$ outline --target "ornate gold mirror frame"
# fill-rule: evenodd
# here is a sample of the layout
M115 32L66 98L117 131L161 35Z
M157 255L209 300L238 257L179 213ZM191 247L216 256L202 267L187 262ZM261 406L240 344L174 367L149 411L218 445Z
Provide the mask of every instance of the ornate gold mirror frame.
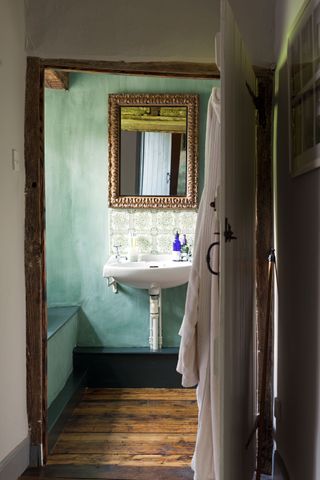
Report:
M196 208L198 204L198 127L199 105L198 95L194 94L111 94L109 97L109 206L113 208L154 208L187 209ZM138 107L142 108L147 107L181 107L186 110L186 125L185 129L186 137L186 168L185 195L159 195L155 196L143 195L123 195L120 193L121 151L121 107ZM154 175L158 175L155 170Z

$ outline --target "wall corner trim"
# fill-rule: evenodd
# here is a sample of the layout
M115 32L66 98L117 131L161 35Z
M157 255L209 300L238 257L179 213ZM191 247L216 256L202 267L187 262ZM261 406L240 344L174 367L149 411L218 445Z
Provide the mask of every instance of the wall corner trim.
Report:
M0 463L0 480L16 480L24 471L28 467L29 463L29 454L30 442L29 437L27 437L19 443Z

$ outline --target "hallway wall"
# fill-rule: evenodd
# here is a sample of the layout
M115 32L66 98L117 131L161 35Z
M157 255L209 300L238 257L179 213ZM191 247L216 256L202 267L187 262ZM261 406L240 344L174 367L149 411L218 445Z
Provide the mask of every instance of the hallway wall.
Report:
M277 228L279 283L279 294L278 347L279 351L278 396L281 403L281 418L277 421L276 438L277 448L288 471L291 480L315 480L320 478L320 378L320 226L320 168L294 178L289 174L288 101L286 47L288 34L295 16L304 3L302 0L286 0L278 3L276 12L277 26L276 45L278 53L278 66L276 74L275 103L276 164ZM286 477L276 476L279 480Z
M0 222L1 226L0 243L0 471L2 460L28 435L26 409L26 399L25 308L24 263L24 174L23 149L25 61L24 46L24 13L22 0L1 0L0 31L0 103L1 107L0 126ZM20 158L20 171L13 171L11 161L12 149L16 149Z

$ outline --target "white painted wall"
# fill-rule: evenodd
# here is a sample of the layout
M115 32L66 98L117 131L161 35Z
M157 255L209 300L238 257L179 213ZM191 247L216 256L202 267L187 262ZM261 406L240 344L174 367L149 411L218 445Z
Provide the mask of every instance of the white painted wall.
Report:
M316 480L320 478L320 332L320 169L292 179L289 174L288 101L286 51L287 35L295 16L304 3L302 0L281 0L276 6L276 50L279 61L276 78L276 105L277 120L275 132L277 141L276 145L277 201L277 227L279 282L279 297L278 344L279 358L278 381L278 396L282 405L281 419L277 423L276 439L278 450L286 466L291 480ZM276 476L279 480L286 477Z
M263 66L269 66L275 64L274 43L274 17L275 5L280 0L228 0L232 8L243 39L253 64Z
M126 0L67 0L49 0L45 2L41 0L26 0L27 17L27 48L29 54L47 57L78 58L135 61L169 60L202 61L211 61L214 54L214 40L213 31L217 31L219 23L219 16L215 15L215 5L218 5L218 0L163 0L159 1L141 0L130 1Z
M29 55L51 58L73 58L136 61L184 61L211 62L214 58L214 35L219 30L220 0L163 0L159 1L141 0L130 1L126 0L89 0L46 0L26 0L27 38L27 50ZM229 0L233 9L253 62L259 64L273 63L275 59L273 43L274 23L274 0Z
M22 0L0 0L0 103L1 107L0 124L0 223L1 227L0 240L0 461L20 443L27 435L26 392L25 290L24 281L24 182L23 149L25 64L24 43L24 13ZM20 156L21 170L15 173L11 167L11 149L16 149Z

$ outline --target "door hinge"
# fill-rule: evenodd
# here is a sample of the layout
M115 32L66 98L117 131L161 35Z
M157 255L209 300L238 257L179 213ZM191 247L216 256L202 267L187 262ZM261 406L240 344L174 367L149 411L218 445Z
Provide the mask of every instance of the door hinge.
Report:
M259 96L255 95L250 86L246 81L246 86L249 93L251 97L255 107L258 113L258 122L261 127L264 128L266 127L266 123L265 102L265 97L264 93L260 91Z

